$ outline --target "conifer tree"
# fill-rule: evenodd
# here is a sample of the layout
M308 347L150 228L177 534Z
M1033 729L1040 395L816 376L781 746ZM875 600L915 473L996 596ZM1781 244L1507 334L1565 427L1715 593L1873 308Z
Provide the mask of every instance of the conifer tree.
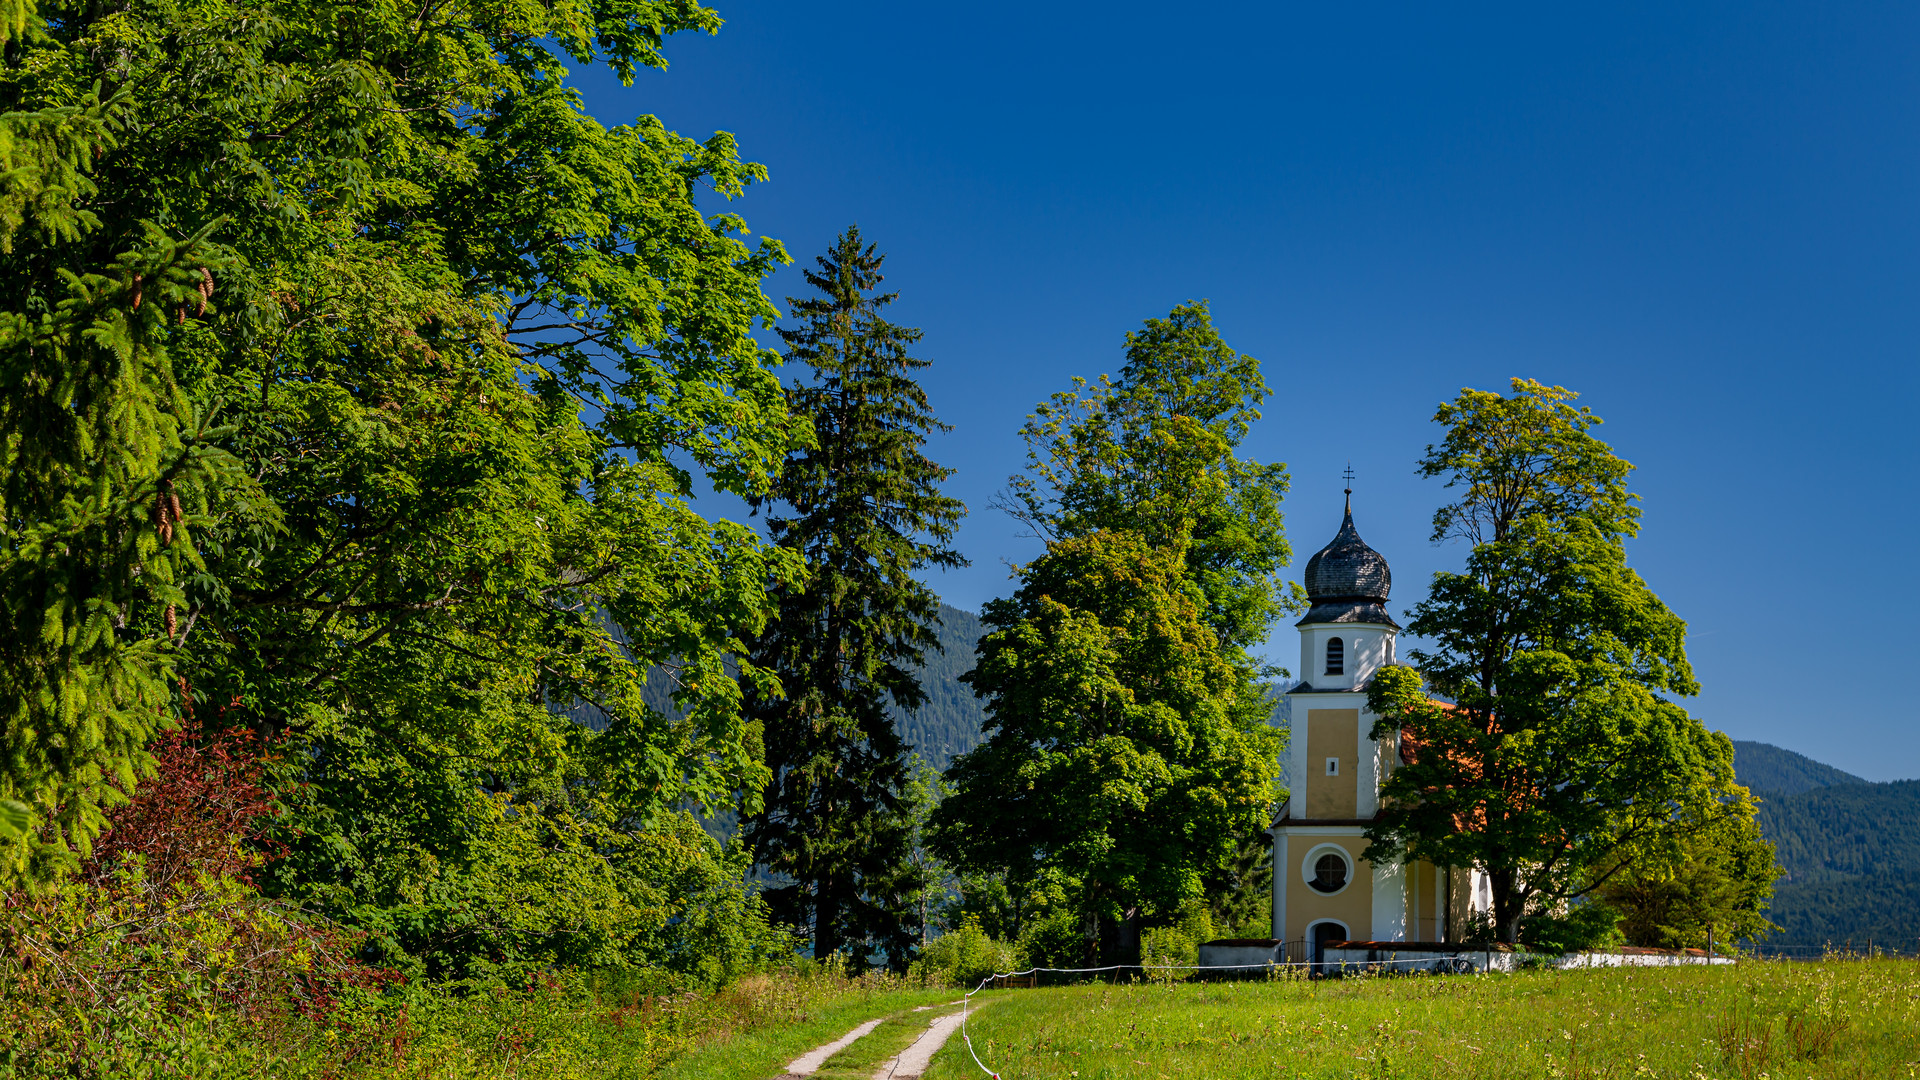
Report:
M876 294L883 256L850 227L805 278L821 295L789 301L800 325L780 331L793 359L811 366L812 376L789 387L789 409L814 424L816 446L791 453L782 476L755 509L769 509L769 533L775 544L801 554L809 565L803 584L779 591L779 615L752 650L752 663L778 673L786 696L752 695L747 708L763 727L768 766L775 772L762 810L745 823L744 834L760 863L789 881L765 893L777 917L806 929L818 958L845 950L857 966L876 950L902 966L918 936L912 813L906 795L912 778L909 757L891 710L912 711L926 699L913 671L927 649L937 649L938 597L912 575L927 567L962 567L966 561L949 546L965 507L938 489L953 471L928 459L921 449L929 432L944 430L912 374L929 363L908 353L922 332L888 322L879 312L898 294Z
M0 890L43 883L91 846L109 807L149 769L145 746L170 711L175 642L188 623L181 580L206 569L194 537L214 507L251 483L210 440L210 427L175 378L167 343L177 327L206 314L228 255L210 239L211 222L191 221L192 235L169 234L146 220L108 229L97 212L97 163L135 111L125 94L102 99L98 83L49 108L8 109L10 93L0 103L0 355L0 593L9 617L0 621L0 840ZM0 19L0 47L20 53L45 51L52 41L42 20L23 9Z

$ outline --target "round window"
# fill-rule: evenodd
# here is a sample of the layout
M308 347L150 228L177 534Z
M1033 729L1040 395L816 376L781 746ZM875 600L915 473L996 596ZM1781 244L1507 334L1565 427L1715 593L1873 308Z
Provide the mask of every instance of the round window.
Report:
M1329 852L1321 856L1315 863L1315 873L1309 884L1315 889L1323 893L1334 893L1342 889L1347 882L1348 870L1346 861L1340 855Z

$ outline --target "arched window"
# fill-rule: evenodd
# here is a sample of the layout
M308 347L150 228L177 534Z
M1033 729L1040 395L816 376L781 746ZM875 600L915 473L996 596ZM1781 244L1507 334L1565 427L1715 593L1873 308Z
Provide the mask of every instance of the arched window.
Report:
M1340 675L1344 673L1344 644L1342 638L1334 637L1328 640L1326 648L1326 666L1325 675Z
M1332 893L1340 891L1347 883L1348 869L1346 861L1337 854L1330 852L1320 856L1315 865L1315 874L1310 883L1313 888L1322 893Z

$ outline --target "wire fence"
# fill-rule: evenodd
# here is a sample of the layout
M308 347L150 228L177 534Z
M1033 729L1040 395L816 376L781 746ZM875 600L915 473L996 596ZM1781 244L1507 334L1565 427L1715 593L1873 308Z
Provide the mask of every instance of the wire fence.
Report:
M1739 954L1765 959L1819 961L1891 958L1920 959L1920 937L1903 939L1869 938L1860 941L1850 940L1814 945L1794 945L1763 943L1740 943Z

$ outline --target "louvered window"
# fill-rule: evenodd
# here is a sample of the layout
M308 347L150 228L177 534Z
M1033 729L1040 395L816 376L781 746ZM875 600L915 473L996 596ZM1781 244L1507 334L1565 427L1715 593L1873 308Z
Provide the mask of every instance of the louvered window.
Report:
M1325 675L1339 675L1344 674L1344 643L1340 637L1329 638L1326 649L1326 666Z

